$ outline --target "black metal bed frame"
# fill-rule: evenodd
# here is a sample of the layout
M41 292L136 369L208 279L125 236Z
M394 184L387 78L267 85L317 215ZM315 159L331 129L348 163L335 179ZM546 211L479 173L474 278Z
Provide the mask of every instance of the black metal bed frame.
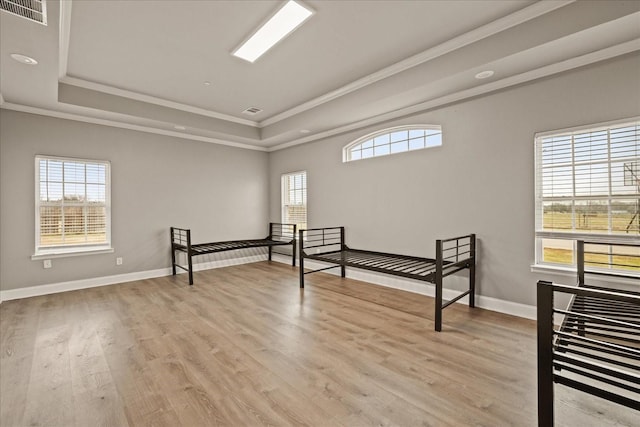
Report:
M631 267L633 263L624 264L610 257L607 263L592 259L585 259L590 255L600 256L611 255L608 251L585 251L585 244L625 247L639 247L637 244L606 243L577 241L578 286L567 286L538 280L537 287L538 405L538 426L554 426L554 383L561 384L640 411L640 292L585 285L585 273L607 275L603 270L585 271L585 265ZM554 305L555 293L572 295L567 310L556 309ZM564 315L563 321L558 330L554 329L554 314Z
M304 230L299 231L300 288L304 288L304 275L340 267L342 277L346 276L346 266L397 276L435 283L435 331L442 331L442 309L469 295L469 307L475 307L475 263L476 241L475 234L436 241L436 258L434 259L348 248L345 242L345 227L329 227ZM469 269L469 289L449 301L443 302L443 278L465 269ZM334 266L304 272L304 258L334 264Z
M268 247L268 259L271 260L274 246L292 245L292 266L295 267L296 245L296 224L269 223L269 235L262 239L237 240L196 244L191 244L191 230L175 227L170 227L171 240L172 270L173 275L176 275L176 267L188 272L189 276L189 285L193 285L193 274L192 257L194 256L221 252L235 250L262 247ZM188 266L186 267L177 264L176 259L176 251L186 253Z

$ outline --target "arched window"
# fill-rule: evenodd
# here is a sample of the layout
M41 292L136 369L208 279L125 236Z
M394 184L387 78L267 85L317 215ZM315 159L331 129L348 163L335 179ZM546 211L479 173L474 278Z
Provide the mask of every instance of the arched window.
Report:
M364 136L346 146L343 150L343 161L346 162L374 157L427 148L434 147L442 145L442 133L441 126L437 125L410 125L384 129Z

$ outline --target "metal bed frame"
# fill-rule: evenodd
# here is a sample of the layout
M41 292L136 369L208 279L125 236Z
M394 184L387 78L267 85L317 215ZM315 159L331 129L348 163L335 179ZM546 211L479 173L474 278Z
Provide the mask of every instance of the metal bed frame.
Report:
M193 274L192 257L194 256L221 252L235 250L262 247L268 247L268 259L271 260L274 246L292 245L292 266L295 267L296 245L296 224L269 223L269 235L262 239L237 240L196 244L191 244L191 230L175 227L170 227L171 241L172 267L173 275L176 275L176 267L188 272L189 276L189 285L193 285ZM187 267L177 264L176 259L176 251L185 253L187 257Z
M538 403L538 426L554 426L554 383L561 384L640 411L640 292L585 285L585 273L607 275L603 270L585 271L585 265L628 267L636 266L635 262L614 260L615 248L640 247L636 244L608 243L577 241L578 286L567 286L539 280L537 286ZM558 293L572 295L567 310L554 309L554 295ZM585 245L607 246L608 250L585 251ZM554 329L554 314L563 315L564 319L558 329ZM605 256L609 261L605 262L593 258ZM630 255L631 260L640 259L640 255Z
M435 287L435 331L442 331L442 310L453 303L468 295L470 307L475 307L475 265L476 239L474 234L443 240L436 240L436 258L434 259L354 249L349 248L345 243L345 227L331 227L299 230L300 288L304 288L304 276L312 273L340 267L342 277L346 276L346 266L434 283ZM469 289L449 301L443 302L443 278L465 269L469 269ZM304 272L304 259L320 261L337 265Z

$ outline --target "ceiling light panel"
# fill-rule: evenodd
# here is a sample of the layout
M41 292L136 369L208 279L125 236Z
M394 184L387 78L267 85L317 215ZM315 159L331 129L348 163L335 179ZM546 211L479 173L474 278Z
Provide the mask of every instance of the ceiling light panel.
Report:
M233 55L252 63L268 50L292 32L310 17L314 12L299 2L290 0L281 8L261 27L245 42L233 52Z

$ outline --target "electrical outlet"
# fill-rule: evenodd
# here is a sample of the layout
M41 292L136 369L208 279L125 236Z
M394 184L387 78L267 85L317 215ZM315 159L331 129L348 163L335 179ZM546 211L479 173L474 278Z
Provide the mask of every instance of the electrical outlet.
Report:
M47 269L52 268L52 261L50 260L44 260L43 263L43 268Z
M116 260L116 265L122 265L123 263L123 258L121 257L117 257Z

